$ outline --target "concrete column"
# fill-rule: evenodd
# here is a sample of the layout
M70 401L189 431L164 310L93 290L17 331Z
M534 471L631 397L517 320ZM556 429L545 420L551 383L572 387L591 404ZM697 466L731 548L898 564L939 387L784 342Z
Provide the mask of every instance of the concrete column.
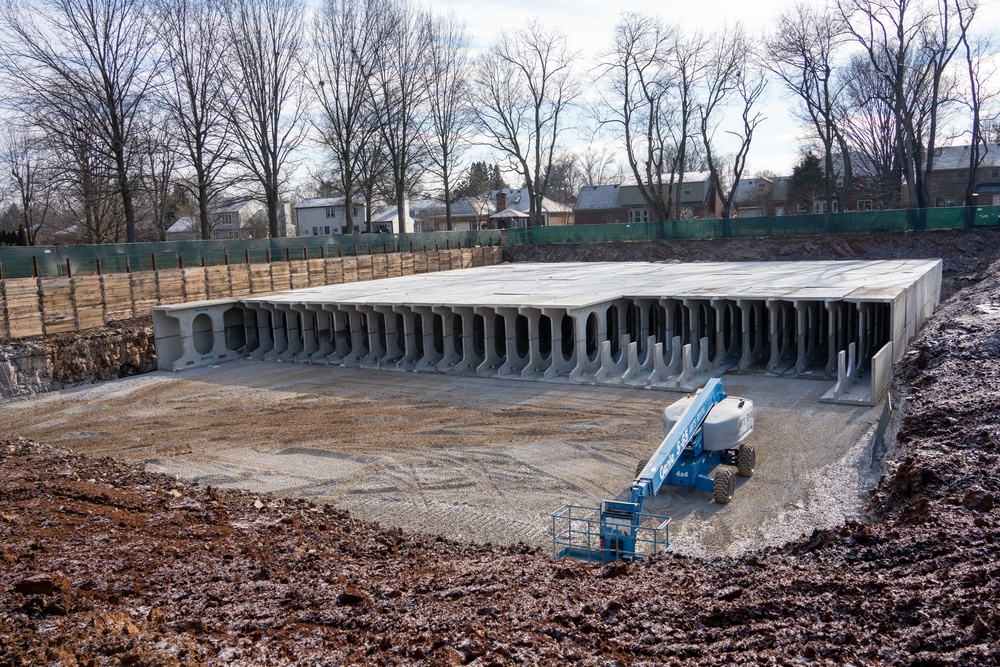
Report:
M270 312L271 318L271 328L274 343L272 347L264 356L264 360L277 360L288 348L288 339L286 325L286 315L283 309L279 305L270 303L263 306Z
M517 349L517 341L516 322L519 314L516 308L506 307L497 309L498 315L504 317L506 342L506 360L497 371L498 376L516 376L520 377L521 373L528 364L530 353L522 358Z
M579 336L576 319L571 317L567 311L562 309L552 309L542 308L542 314L550 318L552 325L552 348L550 364L544 373L544 378L550 380L558 378L568 379L577 364L576 354L577 350L576 340ZM563 337L562 324L564 317L570 317L574 324L573 339L569 341L571 345L571 351L568 358L564 355L563 350L564 341Z
M829 300L824 303L828 313L827 336L828 342L828 355L826 369L827 376L831 376L837 373L838 362L837 357L840 350L841 352L841 333L843 324L840 314L840 308L841 302Z
M309 356L318 350L318 344L315 333L312 314L305 303L289 304L289 312L294 321L298 323L298 334L295 345L291 345L287 354L289 360L299 363L309 362ZM299 348L293 351L295 347Z
M466 374L473 374L485 358L485 352L481 353L476 351L475 347L474 322L476 315L473 307L453 307L454 317L461 318L462 326L461 357L453 367L452 372Z
M361 366L363 361L369 354L363 323L364 313L360 311L353 305L349 305L342 308L346 318L347 329L350 342L350 352L339 362L345 366Z
M421 316L422 324L423 353L415 368L420 371L436 371L438 362L442 360L444 356L443 352L437 352L434 342L433 323L434 314L431 307L427 306L414 306L413 311Z
M797 339L795 343L797 347L797 358L795 366L795 374L802 374L807 370L812 360L809 343L811 331L810 326L809 310L812 305L808 302L804 302L796 300L793 304L795 311L795 317L797 321Z
M463 354L461 349L462 339L455 336L454 329L456 315L452 309L447 307L433 307L432 311L442 319L442 329L443 347L442 358L436 365L436 369L440 372L450 372L461 360Z
M324 362L330 355L336 351L334 340L334 334L331 322L331 315L329 311L325 310L321 304L309 304L306 309L314 315L316 326L316 331L317 349L311 353L308 359L311 363Z
M527 378L538 378L543 377L545 372L552 363L552 353L547 359L543 355L541 349L541 331L540 322L542 311L535 308L519 307L519 314L526 318L528 323L529 350L527 363L521 371L521 376ZM552 337L547 342L552 350Z
M417 343L416 326L416 315L410 307L404 306L397 306L398 311L403 317L403 328L404 348L402 357L396 363L396 367L403 370L414 370L421 356L421 353Z
M475 371L477 375L489 376L496 375L499 369L506 361L506 354L502 354L497 350L496 327L496 319L501 316L494 309L485 307L476 307L475 312L484 318L484 358ZM503 341L506 343L506 332Z
M399 345L399 332L397 328L396 317L404 308L389 306L375 306L375 313L385 319L385 354L379 362L382 366L395 366L398 361L404 357L404 352Z
M274 342L272 328L269 322L270 310L265 307L265 305L259 302L250 302L246 305L254 314L255 326L259 343L258 347L250 354L250 358L263 359L267 353L273 348Z
M327 364L339 364L351 354L351 337L349 317L340 306L333 304L323 304L323 309L331 315L331 338L333 342L334 351L326 357Z
M576 364L570 374L570 379L575 382L590 382L593 374L601 367L600 350L600 343L606 339L606 320L598 308L588 308L572 312L576 331L575 352ZM588 330L587 325L592 314L598 324L596 336L597 349L593 358L588 354L587 345Z

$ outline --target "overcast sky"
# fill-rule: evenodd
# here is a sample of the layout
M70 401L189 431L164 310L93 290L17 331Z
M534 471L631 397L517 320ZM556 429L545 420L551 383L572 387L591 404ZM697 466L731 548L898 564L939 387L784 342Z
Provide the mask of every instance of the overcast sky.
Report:
M610 44L614 27L623 9L661 16L668 21L693 28L714 29L725 23L742 22L749 33L763 33L772 29L781 10L792 5L794 0L688 0L680 3L648 0L629 0L622 2L603 0L430 0L431 7L438 12L453 11L458 18L465 22L476 48L485 48L501 28L513 28L535 18L547 26L557 28L566 34L573 49L580 51L588 67L596 55ZM756 130L745 175L752 175L763 169L789 175L803 148L801 126L787 111L793 103L773 81L761 109L766 119ZM976 25L994 30L1000 25L1000 0L981 0ZM585 146L587 141L581 137L577 146Z

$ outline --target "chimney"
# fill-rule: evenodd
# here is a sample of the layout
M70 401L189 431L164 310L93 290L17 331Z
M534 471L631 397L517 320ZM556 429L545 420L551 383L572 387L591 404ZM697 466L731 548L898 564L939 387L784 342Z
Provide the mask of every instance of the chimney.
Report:
M496 211L499 212L504 210L508 208L507 197L507 193L504 191L498 191L496 195Z

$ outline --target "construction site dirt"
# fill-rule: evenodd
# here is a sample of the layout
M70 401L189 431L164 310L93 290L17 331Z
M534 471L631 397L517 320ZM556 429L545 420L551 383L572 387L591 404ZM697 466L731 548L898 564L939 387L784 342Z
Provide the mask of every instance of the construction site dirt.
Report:
M678 517L671 552L639 563L596 565L554 559L527 527L550 508L541 490L562 502L596 501L627 486L636 464L662 437L659 409L677 394L589 387L585 398L556 385L373 372L375 388L364 393L347 369L244 362L192 374L146 375L5 404L0 428L46 443L10 436L0 441L0 664L243 664L582 664L1000 664L1000 503L1000 267L969 266L970 285L941 305L896 369L897 433L881 480L865 479L872 458L864 436L878 412L821 405L808 392L828 389L827 382L727 376L726 390L759 401L758 475L741 483L731 504L719 507L692 491L689 504L661 508ZM477 524L489 502L512 508L480 538L466 528L432 531L418 525L400 530L362 520L364 501L403 518L428 497ZM805 428L838 428L848 444L823 452ZM774 508L748 526L744 516L724 530L721 518L738 516L741 500ZM424 448L393 460L366 453L373 448L405 450L414 427ZM816 417L781 433L784 409ZM264 471L263 460L281 473L247 481L244 471ZM339 492L322 476L336 466L344 472ZM794 502L772 497L804 479ZM219 489L246 483L265 484L255 491ZM445 456L464 460L459 468L441 469ZM259 384L238 380L241 373L265 375ZM313 374L339 374L339 388ZM556 488L527 491L533 478ZM875 488L863 502L857 496L870 480ZM419 415L406 422L395 403ZM337 436L305 438L308 430ZM350 411L356 424L336 421ZM297 480L288 470L310 468Z

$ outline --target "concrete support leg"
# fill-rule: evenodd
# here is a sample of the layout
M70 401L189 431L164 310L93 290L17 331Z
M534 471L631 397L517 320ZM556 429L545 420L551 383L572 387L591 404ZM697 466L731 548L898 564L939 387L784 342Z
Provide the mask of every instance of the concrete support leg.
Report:
M570 374L570 380L574 382L587 383L592 382L593 376L601 366L599 342L606 337L606 322L595 309L587 309L573 313L576 335L574 356L576 364ZM592 355L587 347L592 341L595 347Z
M422 335L422 346L423 352L416 366L416 370L429 372L437 370L437 365L443 358L444 354L443 347L440 351L436 346L434 330L434 314L430 306L415 306L412 310L421 317Z
M333 341L334 351L326 357L327 364L339 364L351 354L351 337L349 316L339 306L332 304L324 304L323 308L331 315L331 336Z
M398 362L405 354L404 347L401 347L401 339L405 347L405 340L403 332L399 330L397 320L402 308L396 308L389 306L375 306L374 310L376 314L384 324L384 354L380 361L382 367L390 366L395 367Z
M454 308L454 316L460 319L462 336L460 348L462 352L461 358L453 367L452 372L463 374L474 374L479 366L485 359L485 347L480 347L485 342L476 340L475 324L477 316L472 307Z
M361 365L363 359L368 356L368 342L366 334L367 324L364 313L359 311L355 307L350 306L343 308L346 316L348 334L350 339L350 352L340 361L341 365L353 367Z
M288 342L286 324L286 314L280 307L274 304L264 304L271 316L271 328L274 345L264 356L264 360L277 360L288 348Z
M562 309L542 309L542 313L548 317L552 323L552 329L551 362L544 373L544 378L548 380L561 379L568 379L577 364L576 355L576 340L579 336L575 319ZM564 320L572 324L564 329ZM565 354L568 349L570 354Z
M528 364L529 359L527 349L522 356L518 348L518 328L517 324L519 313L515 308L502 308L497 311L504 319L504 324L506 339L506 359L496 373L501 377L521 376L521 372Z
M619 353L616 358L612 353L610 341L603 341L601 345L601 366L594 376L594 382L605 384L620 384L628 367L628 349L631 343L627 335L622 335Z
M475 371L477 375L488 376L496 375L499 369L506 361L505 347L506 343L506 332L501 339L497 339L497 320L504 322L503 317L492 309L482 308L476 308L475 312L484 318L484 359L477 367Z
M316 332L317 348L309 357L309 361L313 363L320 363L325 362L327 358L336 351L334 340L334 336L331 313L318 304L314 304L307 307L312 314L316 324Z
M403 318L403 332L404 348L402 357L396 363L396 367L402 370L414 370L422 354L418 345L418 337L416 331L416 316L412 310L408 307L401 307L399 311ZM420 342L422 345L422 336Z
M528 362L521 371L521 376L525 378L542 378L552 362L552 337L551 330L545 335L547 340L542 339L543 334L541 324L542 313L539 309L521 307L518 314L527 319L528 327ZM548 356L542 351L543 344L548 351Z

